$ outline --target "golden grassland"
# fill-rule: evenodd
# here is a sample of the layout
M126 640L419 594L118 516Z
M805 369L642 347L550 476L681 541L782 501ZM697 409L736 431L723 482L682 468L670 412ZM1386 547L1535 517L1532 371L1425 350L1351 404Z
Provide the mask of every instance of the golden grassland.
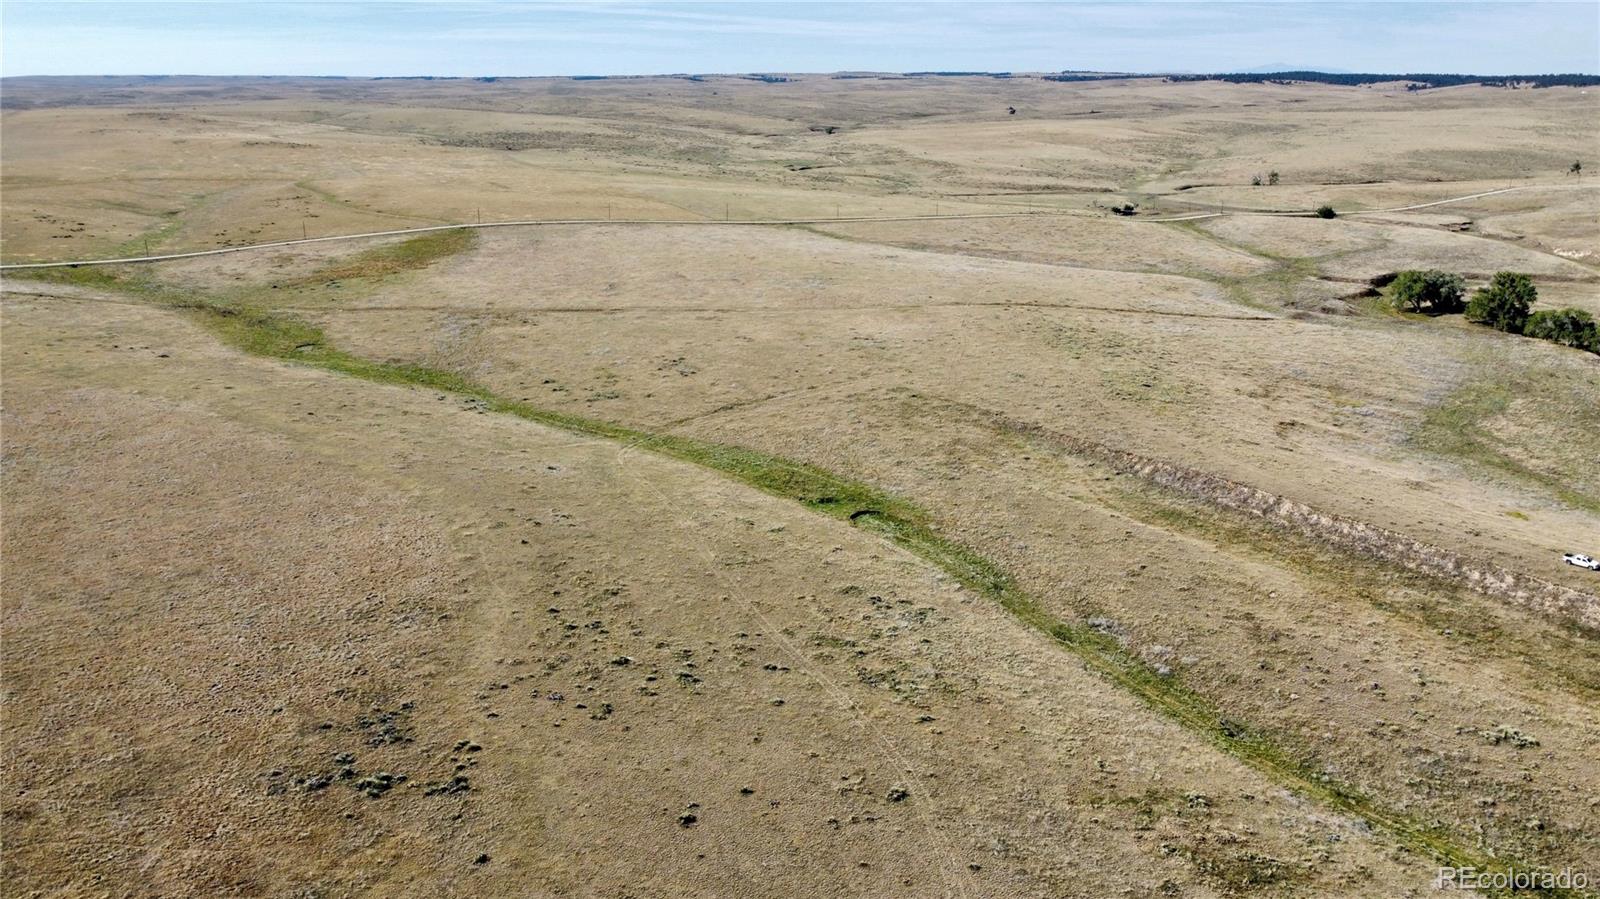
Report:
M1384 312L1368 282L1403 267L1528 271L1547 302L1590 306L1600 281L1593 188L1560 172L1600 132L1597 101L1579 89L1406 91L1318 86L967 78L754 80L452 81L214 80L7 82L1 214L6 262L192 249L447 222L566 218L702 220L702 225L573 224L302 245L156 264L8 272L4 315L6 894L509 895L1423 895L1440 863L1600 871L1598 643L1583 619L1439 564L1456 558L1594 601L1595 577L1559 562L1600 532L1600 365L1592 355L1463 323ZM1148 474L1167 465L1249 486L1309 507L1297 531ZM995 213L1017 217L743 226L717 220ZM1408 540L1416 566L1337 536L1354 523ZM1332 220L1261 215L1326 203L1346 213ZM1375 212L1508 187L1519 190L1424 209Z

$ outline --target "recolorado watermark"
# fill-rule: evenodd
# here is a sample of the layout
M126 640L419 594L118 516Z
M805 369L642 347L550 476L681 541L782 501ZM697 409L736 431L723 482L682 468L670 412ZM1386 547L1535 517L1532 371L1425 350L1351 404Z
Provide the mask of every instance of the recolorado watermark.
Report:
M1556 871L1507 869L1503 870L1482 870L1470 867L1440 867L1434 885L1436 889L1450 889L1507 891L1560 889L1565 890L1584 890L1590 885L1588 874L1567 869Z

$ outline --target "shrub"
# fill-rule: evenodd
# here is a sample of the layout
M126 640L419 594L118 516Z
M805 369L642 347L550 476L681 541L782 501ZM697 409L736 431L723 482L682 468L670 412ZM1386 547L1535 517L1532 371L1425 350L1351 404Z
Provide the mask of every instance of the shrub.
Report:
M1278 171L1274 170L1268 173L1268 185L1278 185L1280 181L1280 175Z
M1528 318L1523 331L1526 336L1543 339L1600 354L1600 329L1589 312L1571 308L1542 311L1531 314Z
M1475 292L1466 307L1466 316L1469 320L1511 333L1522 333L1529 316L1529 307L1537 300L1537 291L1530 278L1525 274L1506 271L1496 273L1490 285Z
M1336 218L1337 214L1331 205L1324 204L1316 209L1315 213L1319 218L1328 219Z
M1426 312L1437 315L1462 311L1465 283L1460 276L1437 270L1409 270L1400 272L1392 283L1391 299L1395 308L1416 312Z

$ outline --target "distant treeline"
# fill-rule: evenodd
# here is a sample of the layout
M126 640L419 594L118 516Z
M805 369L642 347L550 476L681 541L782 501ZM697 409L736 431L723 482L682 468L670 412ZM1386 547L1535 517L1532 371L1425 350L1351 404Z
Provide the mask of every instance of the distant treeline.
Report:
M1328 73L1312 71L1288 71L1268 73L1238 73L1195 75L1166 75L1170 81L1201 81L1214 80L1235 83L1266 83L1311 82L1349 86L1394 82L1409 82L1431 88L1473 84L1498 87L1527 85L1538 88L1556 86L1600 86L1600 75L1574 73L1530 75L1484 76L1465 74L1416 73L1394 74L1370 73ZM1059 76L1045 76L1050 80L1068 80Z
M1143 74L1062 73L1042 76L1042 80L1057 82L1075 82L1164 77L1159 75Z

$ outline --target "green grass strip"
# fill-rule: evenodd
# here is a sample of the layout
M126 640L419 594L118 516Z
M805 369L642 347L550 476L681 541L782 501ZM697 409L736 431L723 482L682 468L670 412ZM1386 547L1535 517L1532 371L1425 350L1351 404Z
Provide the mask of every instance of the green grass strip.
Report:
M358 253L290 282L290 286L338 280L364 278L377 278L426 267L436 261L455 255L468 249L475 243L476 235L472 230L459 228L430 233L398 242L377 247Z

